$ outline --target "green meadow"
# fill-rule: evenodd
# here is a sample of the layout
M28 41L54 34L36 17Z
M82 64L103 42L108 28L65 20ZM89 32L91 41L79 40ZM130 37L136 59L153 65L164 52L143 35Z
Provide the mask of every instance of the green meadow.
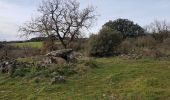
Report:
M34 100L170 100L170 60L160 60L151 58L147 58L138 60L130 60L120 57L114 57L112 58L96 58L95 61L98 67L89 69L88 71L82 74L75 74L67 77L66 83L62 84L58 84L50 85L50 78L46 77L41 77L41 75L31 75L34 69L27 69L27 71L23 71L25 75L12 78L8 75L0 75L0 99L3 100ZM46 71L41 71L40 74L46 74ZM38 76L39 80L36 80Z
M25 42L23 43L14 43L10 44L10 45L18 47L27 47L38 48L38 49L42 48L43 43L41 42Z

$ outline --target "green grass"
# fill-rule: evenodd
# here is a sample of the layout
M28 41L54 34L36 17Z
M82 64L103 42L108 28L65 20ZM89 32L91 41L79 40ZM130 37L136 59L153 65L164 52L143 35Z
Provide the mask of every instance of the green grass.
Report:
M25 42L23 43L12 43L11 45L19 47L30 46L28 47L38 48L42 48L42 42Z
M91 69L87 72L85 74L81 75L76 74L67 78L67 82L63 84L50 85L50 78L40 77L38 83L36 77L31 78L29 77L17 77L11 78L5 75L0 75L0 99L5 100L63 100L111 100L115 98L118 100L170 100L170 61L163 61L151 59L131 60L124 59L122 58L117 57L113 58L97 58L96 61L98 65L98 68Z

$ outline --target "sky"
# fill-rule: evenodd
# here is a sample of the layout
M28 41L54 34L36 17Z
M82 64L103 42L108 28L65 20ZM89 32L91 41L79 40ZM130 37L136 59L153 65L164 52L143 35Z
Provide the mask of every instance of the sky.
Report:
M170 8L170 0L78 0L80 3L81 8L84 8L90 5L94 6L96 10L95 12L98 16L97 15L97 20L94 24L92 28L91 28L85 33L87 34L92 33L96 33L101 29L102 25L110 20L114 20L118 18L124 18L129 19L142 26L148 25L149 24L155 20L163 20L170 21L170 12L169 14ZM21 26L26 22L30 20L36 13L37 9L39 5L42 0L0 0L0 41L21 40L20 35L18 32L19 26Z

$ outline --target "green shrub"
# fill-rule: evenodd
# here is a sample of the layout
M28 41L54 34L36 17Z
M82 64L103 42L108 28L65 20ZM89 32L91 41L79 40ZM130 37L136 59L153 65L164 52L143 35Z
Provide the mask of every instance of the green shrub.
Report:
M119 19L112 21L108 21L110 22L105 23L103 27L110 27L110 28L115 30L121 32L121 34L125 37L123 38L130 37L136 37L144 35L144 29L140 26L137 24L136 24L132 21L127 19L123 19L119 18Z
M26 68L19 68L14 71L16 72L13 72L12 76L11 74L11 77L15 77L20 76L18 77L23 77L28 73L30 73L30 70Z
M71 64L64 64L66 65L55 66L57 65L52 66L49 70L49 73L54 73L54 72L59 75L63 75L68 76L73 74L77 72L74 70L75 65Z
M90 56L96 56L101 57L106 56L110 56L112 55L114 50L116 50L117 47L121 42L123 38L123 37L119 32L115 31L110 28L106 27L105 27L101 30L100 31L98 35L93 35L90 37L88 47L89 45L88 49L89 49L88 51L90 52L88 52Z

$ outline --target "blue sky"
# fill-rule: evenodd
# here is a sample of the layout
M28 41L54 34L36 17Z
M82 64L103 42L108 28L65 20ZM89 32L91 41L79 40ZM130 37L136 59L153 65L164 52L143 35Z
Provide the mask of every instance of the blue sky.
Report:
M118 18L126 18L132 20L142 26L144 26L148 24L157 19L158 20L165 20L170 21L170 12L169 14L170 8L170 0L77 0L80 1L81 7L83 8L89 5L92 5L96 8L96 12L99 16L97 21L94 25L87 33L97 33L98 31L104 23L110 20L114 20ZM39 4L42 0L0 0L0 40L16 40L21 39L18 37L18 33L17 31L19 26L23 24L24 22L29 21L30 18L36 14L36 10Z

